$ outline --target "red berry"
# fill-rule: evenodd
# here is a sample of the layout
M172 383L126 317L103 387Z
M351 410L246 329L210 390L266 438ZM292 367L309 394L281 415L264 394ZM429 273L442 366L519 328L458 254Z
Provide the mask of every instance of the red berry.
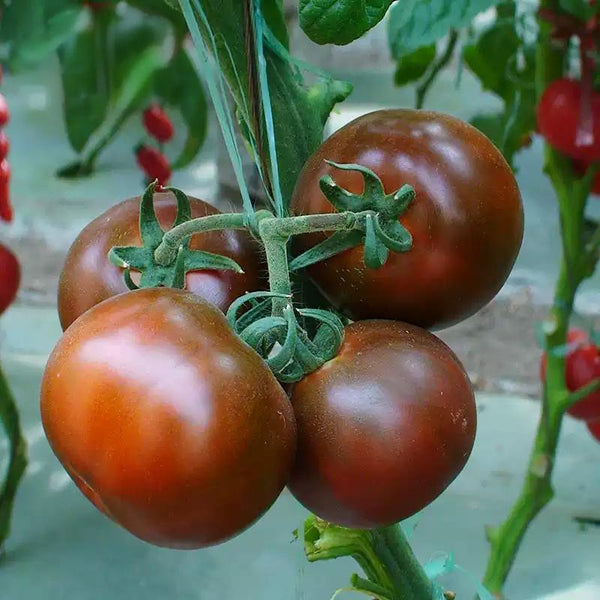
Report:
M12 252L7 248L0 244L0 314L2 314L15 299L19 287L20 279L20 268L18 260Z
M600 376L600 353L597 346L591 342L587 333L579 329L570 329L567 339L568 346L566 360L566 370L565 374L568 391L575 391ZM600 391L596 391L568 409L569 413L575 418L587 421L600 419ZM541 378L545 381L546 367L546 357L544 353L541 364Z
M152 180L157 180L162 187L167 184L171 177L171 170L167 158L158 150L152 147L146 145L138 146L136 151L137 161L139 165L146 175Z
M9 122L10 118L10 114L9 110L8 105L4 96L0 93L0 127L4 126Z
M579 124L582 101L582 90L579 82L568 79L558 79L549 85L543 94L537 109L538 127L541 134L551 146L572 158L589 162L600 159L600 94L593 92L592 99L592 123L593 143L588 146L577 145L577 133Z
M9 187L11 173L9 164L7 160L2 160L0 163L0 220L3 220L7 222L11 222L13 218L13 212L10 200L10 185Z
M10 148L10 143L8 137L4 131L0 131L0 161L4 160L8 155Z
M173 124L168 116L158 104L154 104L144 111L143 117L144 125L148 133L160 142L167 142L172 139L174 132L174 128Z
M588 421L587 426L590 432L594 438L600 442L600 420L595 420L597 421L589 422Z

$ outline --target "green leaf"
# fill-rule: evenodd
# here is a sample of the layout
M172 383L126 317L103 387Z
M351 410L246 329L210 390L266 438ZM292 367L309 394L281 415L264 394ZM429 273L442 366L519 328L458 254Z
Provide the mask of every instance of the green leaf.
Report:
M300 0L299 13L301 27L311 40L319 44L328 44L345 45L359 38L381 21L394 0Z
M395 76L395 85L402 86L420 79L427 71L429 67L436 57L436 47L434 43L430 45L419 48L413 52L402 57L398 61Z
M262 0L261 7L264 18L269 28L282 45L287 49L289 49L289 35L285 19L283 7L283 0Z
M504 0L402 0L391 8L388 29L389 42L393 57L397 60L423 46L432 44L445 36L452 29L459 29L470 24L476 15L498 4Z
M155 94L170 106L179 109L188 130L188 136L181 154L172 164L172 169L181 169L191 163L196 157L206 138L208 119L208 108L203 86L199 76L185 49L183 47L168 65L158 73L154 86Z
M594 16L596 9L593 2L592 4L587 0L559 0L560 9L576 17L581 20L586 22Z
M8 63L11 69L16 70L30 67L44 59L53 52L67 39L74 33L79 17L84 13L84 7L74 0L29 0L25 1L13 1L4 8L3 17L0 21L0 38L2 42L8 45Z
M185 30L186 26L176 1L175 0L172 4L163 0L126 0L128 4L135 8L148 14L162 17L167 19L180 30Z

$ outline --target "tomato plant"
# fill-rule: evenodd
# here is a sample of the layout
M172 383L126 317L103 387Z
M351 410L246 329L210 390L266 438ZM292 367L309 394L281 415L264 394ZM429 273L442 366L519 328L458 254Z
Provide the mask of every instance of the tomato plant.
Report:
M19 287L21 274L19 262L14 254L4 245L0 244L0 315L11 305L16 297Z
M62 326L65 330L83 313L96 304L110 297L127 291L121 269L108 261L108 253L114 245L136 245L141 243L139 225L140 197L127 200L112 207L85 227L73 244L69 252L59 280L58 309ZM259 247L245 232L229 231L220 231L197 236L191 241L191 248L225 255L235 260L243 269L243 274L221 270L204 270L187 273L187 289L226 311L233 301L247 291L253 291L264 287L262 261ZM156 194L154 205L159 222L165 229L173 224L177 210L174 198L166 194ZM201 200L191 199L192 216L197 217L218 214L217 210ZM133 272L133 280L139 283L139 275Z
M296 214L316 214L330 212L333 208L321 189L320 180L328 174L343 189L355 194L363 192L363 182L357 173L337 169L324 161L367 166L381 178L386 193L391 194L407 183L415 189L416 199L401 220L414 239L413 249L405 254L393 254L382 269L366 269L360 247L349 250L309 268L309 274L328 300L352 319L381 318L403 320L427 328L443 328L468 317L490 301L503 285L516 259L523 237L523 215L520 194L512 171L500 153L487 138L474 128L455 118L438 113L388 109L360 117L331 136L308 161L300 176L291 206ZM324 234L313 234L297 241L298 249L304 251L323 240Z
M41 408L43 425L54 452L83 493L103 512L140 538L158 545L182 548L197 548L221 542L241 532L267 510L285 486L295 449L296 433L294 417L288 398L261 358L235 336L220 310L189 292L165 289L145 289L121 295L92 308L68 330L51 355L42 381Z
M355 528L381 527L403 520L419 511L440 495L464 467L473 447L477 421L474 397L470 382L461 364L449 348L435 336L417 327L399 322L381 321L361 321L347 327L344 342L337 357L295 385L291 397L298 426L298 452L289 487L302 504L318 516L334 523Z
M600 159L600 94L594 93L592 97L592 113L593 143L589 145L582 145L577 143L577 134L579 127L582 105L582 91L580 83L574 80L561 78L554 81L547 87L540 100L537 111L539 131L551 146L572 158L590 162Z
M566 356L565 379L568 390L575 391L579 389L600 377L600 352L598 348L590 339L586 332L576 328L570 330L567 336L568 352ZM573 417L586 421L592 421L600 418L600 390L592 393L584 399L569 407L568 411ZM547 356L543 355L541 365L541 378L545 381L547 366Z

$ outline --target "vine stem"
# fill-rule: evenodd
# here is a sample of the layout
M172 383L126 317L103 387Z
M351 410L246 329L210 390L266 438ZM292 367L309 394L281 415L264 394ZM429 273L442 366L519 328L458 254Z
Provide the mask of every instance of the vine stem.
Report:
M565 345L570 320L578 287L594 268L596 260L585 248L583 234L585 207L594 173L588 172L584 180L578 180L572 170L569 160L545 146L545 171L550 178L557 194L560 214L562 247L563 253L560 272L556 286L554 302L544 326L547 355L547 365L540 419L522 490L505 521L498 527L486 530L491 549L483 584L498 598L502 598L502 590L529 525L553 497L552 476L559 437L565 410L579 396L568 393L565 378L565 356L551 350ZM550 42L550 25L541 21L537 52L536 86L540 97L550 82L562 76L566 58L566 49ZM560 10L557 0L541 0L540 9Z
M0 551L9 534L13 504L19 484L27 465L27 451L26 442L21 429L19 414L13 397L2 369L0 367L0 420L8 437L10 446L9 453L9 462L5 480L0 489Z

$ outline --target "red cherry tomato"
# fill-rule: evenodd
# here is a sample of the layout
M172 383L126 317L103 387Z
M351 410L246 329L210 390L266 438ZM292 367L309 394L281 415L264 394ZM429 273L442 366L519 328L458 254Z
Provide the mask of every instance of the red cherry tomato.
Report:
M13 212L10 200L10 186L11 170L8 161L5 159L0 162L0 220L3 220L7 222L11 222L13 218Z
M568 351L566 359L566 383L569 391L575 391L600 376L600 353L596 345L591 342L587 333L579 329L571 329L567 335ZM600 391L596 391L567 410L574 418L586 421L600 419ZM547 356L543 354L541 364L541 379L545 381Z
M573 158L589 162L600 159L600 94L594 93L592 98L593 132L594 140L592 146L578 146L576 140L580 116L582 91L579 82L568 79L558 79L549 85L543 94L537 109L538 127L541 134L552 147Z
M514 264L523 238L523 215L520 193L513 173L501 154L481 132L454 117L428 111L386 110L364 115L332 135L307 162L295 188L292 208L296 215L327 213L335 210L320 189L320 179L329 173L342 188L356 194L362 193L365 184L358 173L336 169L325 162L352 163L368 167L381 177L386 193L394 193L405 184L413 185L417 198L400 219L413 236L414 244L409 253L391 253L383 268L375 270L365 267L362 247L355 247L309 268L308 273L331 304L353 319L383 318L410 322L425 328L443 328L470 316L490 301L502 287ZM312 234L295 238L296 252L304 251L327 238L327 234Z
M0 131L0 162L7 158L10 150L10 143L7 135L4 131Z
M171 177L171 169L167 159L160 151L152 147L146 145L142 145L136 149L137 163L150 180L157 180L161 186L167 185Z
M59 280L58 308L61 323L64 330L84 312L105 299L127 291L122 271L108 260L107 256L112 246L132 246L141 245L139 226L140 197L136 197L117 204L87 225L79 235L70 249ZM205 251L226 256L236 261L245 272L240 274L232 271L210 270L188 272L186 280L187 289L214 304L225 312L233 301L248 291L255 291L264 288L264 267L259 246L246 232L229 230L220 232L210 232L192 237L190 244L191 249ZM164 229L171 228L176 214L176 203L172 194L155 194L154 205L159 222ZM201 200L190 198L192 217L196 218L218 213L216 209ZM139 284L139 273L132 272L132 279Z
M0 93L0 127L4 127L8 123L10 119L10 112L5 97Z
M600 442L600 420L595 420L597 421L589 422L588 421L587 426L590 432L594 438Z
M287 480L295 452L296 427L290 401L262 358L235 335L223 314L217 308L189 292L156 287L128 293L107 300L87 312L65 334L51 354L42 380L41 411L43 425L52 449L82 492L103 512L139 538L157 545L175 548L198 548L222 542L243 531L264 513L278 497Z
M158 104L154 104L144 111L143 118L144 125L149 134L150 134L156 139L161 142L167 142L171 140L174 134L174 127L172 122L166 113Z
M461 364L449 348L435 336L415 326L393 321L361 321L346 328L346 337L338 356L296 384L291 396L298 427L298 448L295 466L288 486L297 499L307 508L321 518L352 528L374 528L397 522L414 514L438 497L462 470L472 450L476 429L476 407L470 382Z
M12 304L16 297L20 282L21 274L19 262L13 253L0 243L0 315Z

